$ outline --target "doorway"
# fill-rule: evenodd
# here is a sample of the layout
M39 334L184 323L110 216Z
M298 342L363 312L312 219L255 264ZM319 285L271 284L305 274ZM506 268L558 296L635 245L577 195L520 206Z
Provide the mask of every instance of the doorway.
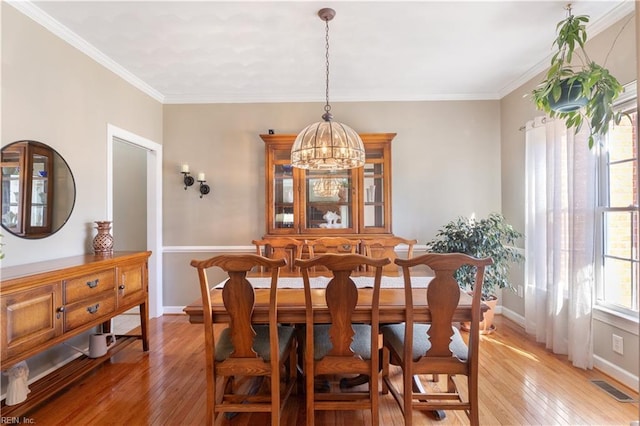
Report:
M163 315L162 271L162 146L152 141L115 126L108 124L107 159L107 212L109 219L113 221L113 232L116 250L151 251L152 255L149 259L149 318ZM125 210L129 208L129 214L125 216Z

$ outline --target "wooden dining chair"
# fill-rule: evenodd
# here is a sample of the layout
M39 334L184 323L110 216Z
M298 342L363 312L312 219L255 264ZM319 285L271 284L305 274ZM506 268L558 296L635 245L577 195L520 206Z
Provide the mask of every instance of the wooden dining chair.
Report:
M283 258L275 260L252 254L237 254L216 256L203 261L193 260L190 265L197 268L202 296L205 339L207 398L207 424L213 424L220 413L255 412L271 412L271 425L280 425L282 408L296 385L297 363L296 339L293 327L277 325L277 282L280 268L287 264ZM247 272L257 267L267 267L271 272L271 284L269 300L269 325L254 325L251 321L254 305L255 294L252 285L246 278ZM210 292L207 277L207 268L217 267L227 272L229 277L222 290L223 303L230 318L229 326L222 331L216 340L214 332ZM234 393L234 377L252 376L257 381L270 377L270 396ZM283 368L287 371L285 385L281 390L280 379ZM218 382L222 382L220 396L215 392Z
M406 314L404 323L381 326L383 338L383 393L390 391L403 412L405 425L412 425L412 410L465 410L472 425L479 425L478 386L479 325L481 314L481 290L485 268L493 263L490 258L479 259L459 253L435 254L431 253L408 259L396 259L395 263L402 267L405 281ZM457 328L453 326L453 315L459 303L461 291L454 275L455 271L463 265L472 265L476 271L474 288L479 290L473 293L471 313L471 330L466 344ZM436 275L425 290L430 318L429 324L414 323L414 316L419 313L414 306L410 275L411 268L425 265L432 269ZM417 375L446 375L446 388L435 391L425 391ZM402 370L402 389L396 388L389 374L389 363L399 365ZM453 377L462 375L466 377L467 391L462 393Z
M396 250L399 245L405 245L408 247L407 252L407 258L412 258L414 245L417 244L417 239L411 239L411 240L404 238L395 236L393 237L385 237L362 240L363 250L363 254L372 258L389 258L393 262L383 268L383 272L388 273L396 273L400 270L397 264L393 263L398 256Z
M277 237L261 240L253 240L252 242L256 247L256 254L264 256L273 259L286 259L287 264L283 269L290 272L295 270L294 263L294 259L301 259L305 242L304 240L297 239L289 237Z
M383 266L389 263L389 259L373 259L357 254L326 254L307 260L296 260L303 277L305 300L305 323L304 364L307 425L314 425L315 410L355 410L368 409L371 413L372 425L376 426L379 422L378 384L379 372L379 305L380 285ZM371 313L370 322L354 324L353 317L358 301L358 289L349 275L363 266L369 266L375 268L375 275L370 306L366 304L366 311ZM329 323L316 324L309 277L309 271L318 266L324 266L332 272L332 277L325 290L325 299L329 314ZM315 392L314 383L316 377L322 375L343 375L369 375L368 391L326 392Z

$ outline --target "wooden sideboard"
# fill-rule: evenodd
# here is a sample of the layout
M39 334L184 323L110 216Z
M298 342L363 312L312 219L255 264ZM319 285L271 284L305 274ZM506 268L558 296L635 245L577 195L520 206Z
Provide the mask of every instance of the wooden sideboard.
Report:
M148 352L148 259L152 252L140 252L117 252L108 256L84 255L3 268L0 281L0 364L4 370L21 361L25 360L74 336L101 325L103 332L110 332L110 319L134 307L140 308L141 335L118 339L118 343L104 357L93 359L83 356L58 370L56 374L61 380L53 386L50 379L43 385L53 391L41 392L37 382L30 385L32 391L26 401L19 405L3 408L3 415L16 415L27 408L37 406L40 397L47 398L56 391L68 385L104 362L121 347L131 342L132 338L141 338L143 350Z

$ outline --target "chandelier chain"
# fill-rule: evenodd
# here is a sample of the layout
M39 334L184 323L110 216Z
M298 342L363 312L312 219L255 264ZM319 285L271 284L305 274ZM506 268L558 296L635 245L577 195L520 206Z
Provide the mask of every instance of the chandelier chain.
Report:
M326 103L324 109L326 113L330 113L331 107L329 104L329 19L325 20L326 28L326 34L325 38L326 44L325 46L326 50L325 59L326 57L326 90L325 94L326 98Z

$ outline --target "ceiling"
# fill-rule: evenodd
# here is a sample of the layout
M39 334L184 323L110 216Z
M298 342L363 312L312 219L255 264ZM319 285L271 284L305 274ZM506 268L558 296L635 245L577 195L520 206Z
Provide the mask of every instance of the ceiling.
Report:
M9 3L150 95L164 103L292 102L325 101L325 23L316 15L319 9L330 6L336 10L336 16L330 23L330 101L389 101L499 99L545 69L549 61L556 23L565 17L565 1L506 1L335 1L331 2L303 1L194 1L42 1ZM589 32L591 37L634 9L633 1L596 1L574 0L573 13L590 15Z

